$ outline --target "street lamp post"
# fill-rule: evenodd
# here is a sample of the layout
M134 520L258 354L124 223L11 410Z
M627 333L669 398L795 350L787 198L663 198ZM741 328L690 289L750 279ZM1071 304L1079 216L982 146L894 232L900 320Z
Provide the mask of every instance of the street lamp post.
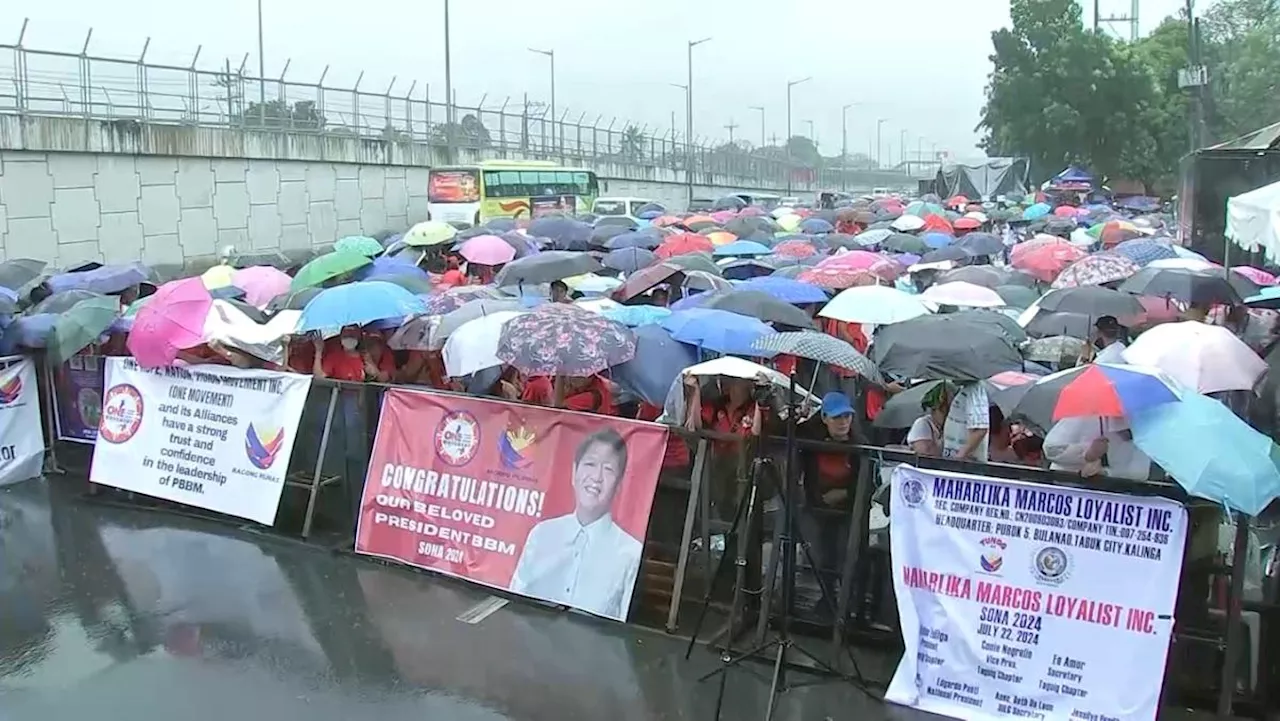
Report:
M444 0L444 60L446 107L446 123L452 124L454 119L453 94L451 67L451 42L450 19L450 0Z
M875 159L876 161L876 166L878 170L882 168L881 155L882 143L881 136L883 123L884 124L887 120L882 118L877 120L876 147Z
M841 190L847 190L847 157L848 153L847 140L847 114L849 109L856 104L847 104L842 107L842 125L841 180Z
M260 113L265 113L265 72L264 39L263 0L258 0L257 5L258 44L259 56L259 75L260 97Z
M792 90L795 86L806 82L812 79L812 76L787 82L786 104L786 138L785 143L786 151L786 155L788 162L786 188L789 196L792 190L791 146L792 128Z
M560 136L555 127L557 115L556 114L556 104L555 81L556 77L555 68L555 50L543 50L532 48L528 51L548 57L550 62L550 116L552 120L552 133L553 147L559 149L559 140Z
M766 144L765 123L765 108L762 106L751 106L749 109L757 111L760 113L760 129L761 133L760 138L760 147L764 148Z
M906 161L906 144L907 130L903 129L900 133L900 161L905 167Z
M686 167L687 201L691 206L694 196L693 155L692 139L693 135L693 49L697 46L710 41L710 37L687 42L687 82L686 93L687 97L686 151Z

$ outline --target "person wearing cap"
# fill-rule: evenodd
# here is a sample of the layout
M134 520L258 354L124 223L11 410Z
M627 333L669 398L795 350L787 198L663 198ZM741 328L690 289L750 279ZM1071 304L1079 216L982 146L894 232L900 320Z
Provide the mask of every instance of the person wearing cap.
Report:
M801 514L802 522L801 532L814 554L814 563L832 581L839 575L843 553L847 542L851 518L847 510L857 476L857 452L851 447L845 453L830 449L801 448L801 465L805 495L808 511ZM854 408L848 396L841 392L833 391L823 396L819 421L805 423L803 439L822 443L856 445L863 442L854 422Z
M1093 362L1104 363L1125 363L1123 355L1126 345L1123 341L1124 335L1124 328L1118 323L1117 319L1111 316L1102 316L1095 322L1093 331L1090 340L1092 347L1096 352L1093 358Z

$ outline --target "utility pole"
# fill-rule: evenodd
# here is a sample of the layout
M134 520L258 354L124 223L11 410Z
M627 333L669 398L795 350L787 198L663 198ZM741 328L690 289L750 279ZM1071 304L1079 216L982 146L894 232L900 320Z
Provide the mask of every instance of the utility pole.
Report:
M729 136L729 143L732 145L734 142L734 134L736 129L740 126L734 122L732 118L731 118L728 124L724 127L728 130Z
M792 190L792 173L791 163L792 159L791 150L792 128L792 89L796 86L812 79L812 76L793 81L788 81L786 89L786 141L785 139L786 156L788 163L786 189L789 196Z
M841 171L841 190L847 190L847 159L848 155L847 136L847 116L848 110L855 104L847 104L842 107L842 120Z
M709 37L694 41L687 41L687 85L686 152L686 167L687 201L691 206L694 196L693 146L693 49L699 45L707 42L712 38Z
M550 114L552 125L552 145L553 149L559 149L559 139L560 135L556 130L557 115L556 114L556 103L555 82L556 78L555 67L555 50L545 50L529 48L530 52L542 55L550 59Z
M444 0L444 60L446 105L446 123L452 124L454 120L454 111L453 90L451 68L451 42L450 19L450 0Z
M265 71L264 38L263 0L258 0L257 5L258 42L259 60L260 113L265 113Z
M1189 136L1191 153L1198 150L1202 142L1203 110L1203 86L1208 81L1201 64L1198 21L1194 16L1194 0L1186 0L1185 7L1188 24L1188 67L1181 75L1179 84L1190 92L1189 107Z
M760 112L760 128L761 148L765 147L766 143L765 128L765 108L762 106L751 106L750 109Z
M906 160L906 142L907 130L903 129L900 133L900 151L899 155L901 164L905 166Z
M875 157L877 170L882 168L881 158L882 140L882 127L886 120L882 118L877 120L876 143L876 148Z

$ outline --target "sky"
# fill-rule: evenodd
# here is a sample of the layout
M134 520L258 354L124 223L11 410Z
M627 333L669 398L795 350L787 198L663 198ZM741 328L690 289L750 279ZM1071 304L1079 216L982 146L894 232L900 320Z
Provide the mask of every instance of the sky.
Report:
M549 101L550 62L529 47L556 51L556 109L574 119L617 118L618 129L628 121L666 132L673 114L682 136L685 124L685 92L671 83L687 83L687 41L712 38L693 50L694 134L718 143L728 139L732 122L736 138L760 142L762 106L765 136L786 137L786 83L811 77L792 89L792 134L815 136L823 155L839 155L842 143L842 107L847 105L848 152L874 154L879 126L883 161L897 163L905 146L908 159L944 151L959 159L981 157L976 129L990 66L990 32L1009 23L1008 0L900 0L888 4L843 0L632 0L563 0L541 5L523 0L453 0L451 4L452 74L459 105L497 109L505 99ZM289 60L288 80L316 83L327 64L326 87L352 87L363 70L362 89L384 90L394 77L401 94L417 79L417 98L428 84L434 101L444 102L444 0L361 0L357 3L325 3L312 0L262 0L266 75L275 78ZM31 19L23 43L28 48L79 52L91 27L90 55L135 59L149 36L148 61L188 66L199 45L201 67L238 66L245 55L257 75L257 0L222 0L200 3L147 0L50 0L0 3L0 43L15 43L24 17ZM1180 8L1184 0L1139 0L1143 34ZM1098 0L1102 16L1128 13L1131 0ZM0 76L12 64L0 52ZM1093 0L1086 0L1085 18L1093 18Z

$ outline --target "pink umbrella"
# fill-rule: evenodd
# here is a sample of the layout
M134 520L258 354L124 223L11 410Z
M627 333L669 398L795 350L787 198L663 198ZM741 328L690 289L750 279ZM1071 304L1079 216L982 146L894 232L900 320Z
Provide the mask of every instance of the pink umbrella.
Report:
M1043 243L1022 253L1011 259L1011 266L1034 276L1041 281L1048 283L1054 281L1065 268L1087 255L1084 251L1068 243Z
M798 240L790 240L779 244L773 248L773 253L780 256L792 258L804 258L814 256L817 252L815 248L810 242Z
M710 215L716 222L722 225L737 217L737 212L730 210L723 210L719 211L713 212Z
M841 268L857 270L866 270L885 259L874 252L856 250L828 257L817 264L818 268Z
M161 367L171 364L181 350L192 348L204 342L204 325L213 300L199 276L167 283L160 287L148 303L139 310L127 339L127 347L141 366L145 368Z
M276 268L269 266L253 266L246 268L235 270L232 275L232 285L246 292L244 301L255 307L262 308L273 299L290 291L291 279L288 275Z
M767 215L767 212L762 208L758 206L749 206L739 211L739 217L758 217Z
M1277 280L1276 276L1257 268L1249 266L1237 266L1230 269L1259 285L1266 286L1276 285Z
M871 271L864 269L855 269L844 267L830 267L826 268L814 267L801 272L797 277L799 281L820 287L835 290L840 290L857 286L878 285L878 279Z
M481 235L466 240L459 248L459 252L467 261L480 265L493 266L502 265L512 261L515 256L515 248L499 237L494 235Z

